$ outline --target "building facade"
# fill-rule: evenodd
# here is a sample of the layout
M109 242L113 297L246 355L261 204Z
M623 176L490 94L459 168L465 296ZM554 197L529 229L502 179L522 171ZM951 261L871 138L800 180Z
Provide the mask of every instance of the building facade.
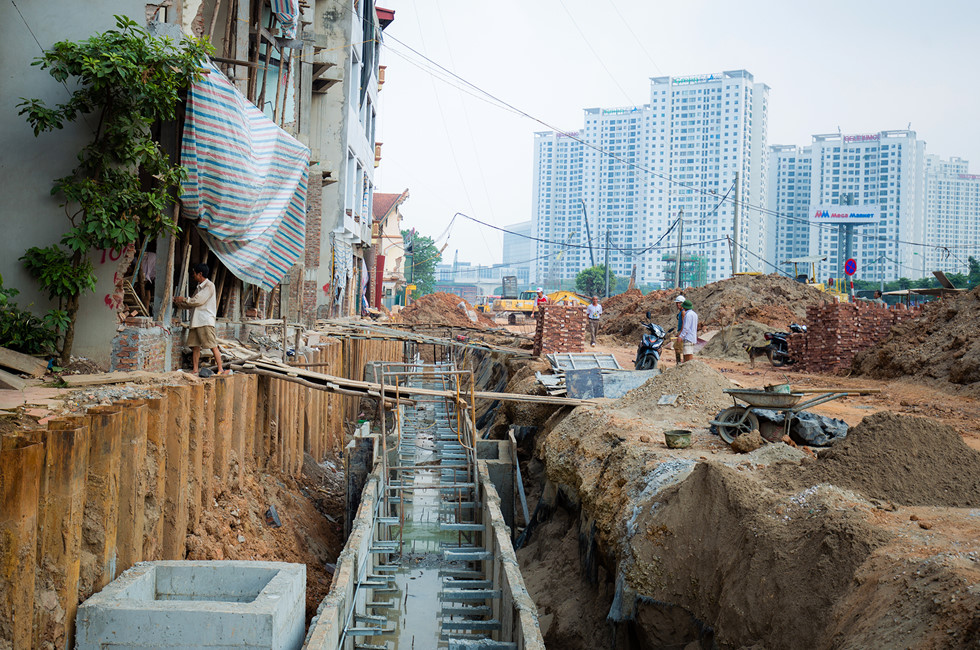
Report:
M810 229L809 220L811 173L811 148L788 145L775 145L770 148L768 183L768 205L770 217L765 257L783 269L790 270L784 264L787 260L809 256L809 245Z
M405 248L401 230L403 219L400 206L410 197L407 189L400 193L375 193L373 201L374 223L372 233L372 280L373 294L369 298L369 303L375 307L383 305L389 309L395 305L395 297L405 288Z
M767 169L768 86L757 82L745 69L685 77L660 77L651 79L649 104L634 107L585 110L583 129L572 133L541 132L535 134L532 224L534 236L546 241L535 243L535 276L537 282L570 279L581 269L603 263L608 249L611 270L621 278L634 272L639 284L673 285L673 264L666 258L675 255L678 233L673 224L682 216L682 258L702 265L708 282L731 275L734 239L738 240L735 259L739 271L762 270L768 221L758 210L741 209L737 238L734 229L736 172L740 204L766 205Z
M534 247L532 237L532 221L526 221L505 226L503 238L502 266L515 268L519 283L524 284L532 282L531 275L533 267Z
M892 281L901 277L920 278L931 271L924 247L914 244L926 242L925 197L925 143L911 130L887 130L872 133L852 134L815 134L807 147L777 146L770 147L768 257L785 269L780 263L795 257L818 256L825 258L817 267L817 280L843 277L845 260L852 257L858 264L853 278L875 281Z
M969 256L980 257L980 175L969 173L969 166L966 160L956 157L944 160L935 155L927 155L925 166L925 219L926 243L933 247L927 250L928 268L951 273L967 273Z

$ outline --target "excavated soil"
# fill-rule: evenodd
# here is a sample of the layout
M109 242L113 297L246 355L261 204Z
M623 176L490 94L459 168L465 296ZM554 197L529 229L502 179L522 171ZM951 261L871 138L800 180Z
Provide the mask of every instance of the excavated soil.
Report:
M744 348L745 345L760 347L769 344L763 336L768 332L773 331L773 327L755 321L749 320L737 324L725 327L716 333L699 352L699 356L732 361L749 361L748 355ZM769 363L765 357L757 357L756 362Z
M750 647L754 648L975 647L980 641L980 542L976 534L976 511L954 506L980 506L980 454L967 448L955 431L937 422L884 412L868 417L837 445L816 459L781 443L768 444L749 454L737 455L702 429L719 406L731 405L722 391L727 379L695 361L670 370L619 400L596 407L583 407L539 433L535 450L544 463L549 488L570 512L534 534L553 538L551 554L533 544L519 556L533 597L548 618L549 639L568 649L603 647ZM607 609L609 581L616 583L607 619L623 625L613 636L584 612L579 623L563 608L592 597L597 608ZM679 426L695 429L693 448L669 451L656 432ZM669 407L656 406L656 399L662 394L696 395ZM577 551L579 567L566 556Z
M977 324L980 320L980 286L962 296L926 303L920 316L895 326L885 340L875 346L857 354L851 368L857 373L876 378L914 377L920 379L930 379L966 386L969 394L980 395L980 340L977 336Z
M665 328L676 327L676 306L673 299L680 293L693 302L702 329L728 326L750 320L772 327L786 329L791 322L804 322L808 305L830 300L827 296L811 286L799 283L780 274L755 276L739 276L684 291L668 290L653 291L644 296L636 289L603 301L604 315L601 326L601 333L615 335L632 341L639 337L646 311L650 311L654 321Z
M329 590L333 575L333 563L343 547L342 506L336 499L343 499L343 487L340 480L325 482L321 475L325 473L340 475L336 472L329 472L321 466L316 476L305 475L300 480L261 473L244 473L241 490L216 494L214 504L202 514L201 522L186 539L187 560L255 560L303 563L307 567L306 618L310 620ZM324 492L335 493L333 522L317 508ZM276 528L266 524L265 513L273 504L282 523L282 527Z
M496 323L481 313L461 297L451 294L439 292L423 296L417 299L408 307L399 311L395 318L396 322L414 324L429 324L448 325L462 327L487 328L496 327ZM476 321L471 320L466 312L472 312L476 317ZM458 307L462 302L464 309Z
M802 489L811 485L826 483L853 490L871 498L898 504L980 508L980 453L968 447L950 426L931 419L901 415L890 412L882 412L867 417L849 431L848 436L814 459L806 461L799 467L778 467L773 472L773 477L782 479L790 489Z
M653 420L658 419L664 414L685 411L696 419L713 416L720 411L733 405L732 399L723 390L736 387L728 379L702 361L696 359L689 362L664 369L662 373L654 377L614 402L610 407L632 415ZM671 405L659 405L659 400L666 395L677 395L676 400Z

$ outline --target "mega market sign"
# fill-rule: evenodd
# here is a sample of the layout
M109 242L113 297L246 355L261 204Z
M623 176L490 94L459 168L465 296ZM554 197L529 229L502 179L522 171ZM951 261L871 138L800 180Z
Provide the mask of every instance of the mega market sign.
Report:
M848 224L867 224L879 221L878 209L865 206L852 210L844 210L839 206L835 206L830 208L818 208L810 218L810 222Z

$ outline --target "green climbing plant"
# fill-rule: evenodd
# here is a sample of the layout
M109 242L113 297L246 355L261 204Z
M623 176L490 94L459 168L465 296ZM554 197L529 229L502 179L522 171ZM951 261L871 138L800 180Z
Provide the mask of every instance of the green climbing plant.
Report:
M156 125L174 119L184 89L202 73L201 62L213 50L205 40L183 37L180 42L152 36L131 19L116 15L116 28L78 42L60 41L33 62L60 83L70 82L73 90L65 103L51 107L38 99L21 98L19 115L25 115L37 136L84 118L94 135L78 154L79 165L67 176L53 180L52 194L60 196L70 225L57 246L29 248L21 259L28 270L63 311L60 354L63 365L69 362L80 297L86 291L94 290L96 278L87 254L94 249L123 249L143 237L155 237L164 232L175 232L177 228L171 214L172 197L187 173L178 163L173 165L153 134Z

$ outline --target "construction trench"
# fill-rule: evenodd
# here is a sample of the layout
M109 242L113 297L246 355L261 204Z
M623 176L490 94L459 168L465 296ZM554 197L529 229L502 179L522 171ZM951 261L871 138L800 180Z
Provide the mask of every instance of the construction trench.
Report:
M853 428L845 444L812 456L788 445L771 444L740 455L705 430L714 413L725 407L724 376L699 361L671 368L621 399L580 402L542 396L533 377L548 364L511 348L355 325L338 328L300 368L238 360L234 377L164 388L160 399L128 400L49 423L47 435L4 436L3 476L39 478L3 480L3 637L9 647L63 647L78 624L96 628L95 606L111 608L109 581L141 578L145 561L189 560L193 537L180 534L208 518L208 503L266 473L284 478L304 475L304 457L324 458L343 441L345 510L331 513L345 523L344 546L331 569L327 596L303 604L302 591L284 587L292 605L293 645L314 648L503 648L976 647L980 640L980 470L974 452L948 427L932 421L880 412ZM262 594L287 579L271 572L258 585L214 580L222 589L242 589L254 596L187 596L196 610L201 599L262 600ZM666 449L662 432L680 425L697 431L692 449ZM165 647L159 634L138 642L138 628L127 647ZM220 613L209 611L195 637L201 645ZM308 586L326 560L302 561ZM656 405L666 394L681 395L671 406ZM77 604L104 589L91 606Z

